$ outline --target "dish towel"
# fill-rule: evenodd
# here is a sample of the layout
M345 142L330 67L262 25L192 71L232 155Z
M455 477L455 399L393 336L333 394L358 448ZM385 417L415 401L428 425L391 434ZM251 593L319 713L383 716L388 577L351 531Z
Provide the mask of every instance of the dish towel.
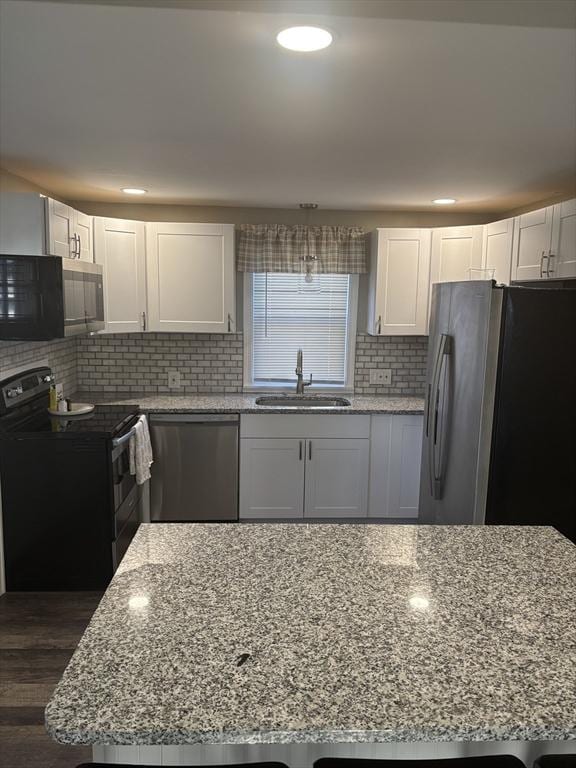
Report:
M129 448L129 452L130 474L135 475L137 484L141 485L151 478L150 466L153 462L153 456L147 420L146 415L141 415L134 429L133 435L130 439Z

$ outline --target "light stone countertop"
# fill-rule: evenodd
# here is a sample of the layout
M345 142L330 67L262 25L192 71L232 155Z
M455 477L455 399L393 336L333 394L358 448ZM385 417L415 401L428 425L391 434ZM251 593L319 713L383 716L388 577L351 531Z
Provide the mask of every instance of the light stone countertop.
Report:
M576 739L576 547L550 527L308 524L142 524L45 711L48 731L57 741L70 744L137 744L561 740Z
M263 394L197 394L184 395L158 394L128 395L113 393L108 394L83 392L73 396L73 400L80 402L104 403L108 404L137 403L144 412L187 413L202 412L221 413L278 413L347 414L422 414L424 410L424 399L417 397L395 397L342 395L350 401L351 405L338 408L306 407L301 409L263 406L257 405L255 400ZM333 397L341 397L338 393Z

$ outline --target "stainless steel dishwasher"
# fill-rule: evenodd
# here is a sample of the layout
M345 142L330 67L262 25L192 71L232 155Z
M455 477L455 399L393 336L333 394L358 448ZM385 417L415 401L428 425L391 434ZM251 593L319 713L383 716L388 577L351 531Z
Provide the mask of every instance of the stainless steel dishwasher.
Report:
M151 493L151 522L163 522L222 521L238 519L238 451L239 419L237 415L203 414L151 414L149 419L154 461L152 466Z

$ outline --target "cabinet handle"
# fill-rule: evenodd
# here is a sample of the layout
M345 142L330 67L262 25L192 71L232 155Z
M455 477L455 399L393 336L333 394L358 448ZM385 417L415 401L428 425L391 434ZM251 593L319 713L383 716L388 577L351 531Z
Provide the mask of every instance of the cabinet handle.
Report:
M381 315L378 317L377 330L378 335L382 334L381 333Z
M228 332L231 332L231 327L232 321L231 316L232 315L228 314Z
M82 249L81 241L81 237L78 233L77 238L78 236L78 250L77 255L78 259L81 259L81 247Z
M308 456L309 460L312 460L312 442L310 439L308 442L308 449L309 447Z
M69 239L73 244L73 246L71 252L71 258L77 259L76 258L78 257L77 242L77 235L75 232Z
M142 312L142 330L145 331L146 331L146 311Z
M540 277L542 278L546 276L548 276L548 271L549 257L543 249L541 257L540 273ZM546 258L547 264L546 269L544 269L544 261Z
M555 273L555 269L552 268L552 259L556 259L556 254L553 254L550 250L548 253L548 262L547 275L548 277L553 274Z
M301 439L299 442L299 460L301 461L303 457L303 442Z

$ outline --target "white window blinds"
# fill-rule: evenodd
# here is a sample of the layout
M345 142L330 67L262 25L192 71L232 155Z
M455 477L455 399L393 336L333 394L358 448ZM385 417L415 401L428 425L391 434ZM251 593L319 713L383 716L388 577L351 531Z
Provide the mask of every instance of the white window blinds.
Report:
M350 303L350 276L346 274L315 274L309 284L303 274L255 273L252 278L252 384L294 382L297 349L302 348L304 359L304 372L306 379L312 372L315 385L345 385L347 368L349 307Z

